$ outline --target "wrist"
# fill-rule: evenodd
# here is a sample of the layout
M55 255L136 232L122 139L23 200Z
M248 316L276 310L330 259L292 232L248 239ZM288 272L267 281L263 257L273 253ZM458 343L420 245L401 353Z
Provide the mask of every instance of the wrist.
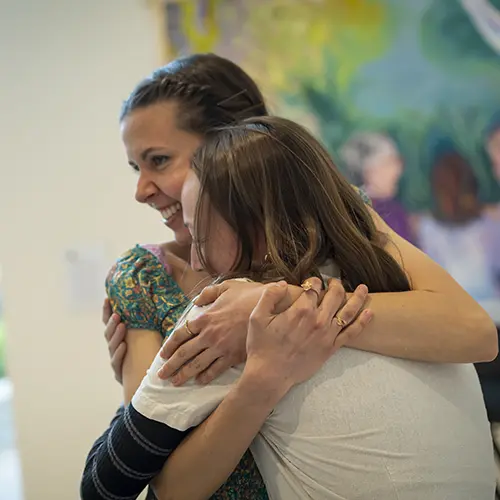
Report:
M276 405L287 393L293 385L287 378L274 376L272 372L263 367L257 365L251 361L247 361L241 377L240 378L238 384L239 391L247 397L252 404L258 404L269 407L270 412Z

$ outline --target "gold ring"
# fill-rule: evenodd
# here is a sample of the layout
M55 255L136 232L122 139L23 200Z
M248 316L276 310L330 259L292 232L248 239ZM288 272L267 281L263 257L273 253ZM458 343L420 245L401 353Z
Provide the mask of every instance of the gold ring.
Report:
M301 285L301 286L305 292L311 291L315 293L317 297L317 304L321 303L320 302L320 296L318 291L314 288L312 283L308 280L305 280Z
M343 329L347 326L347 322L343 319L336 315L334 318L338 326L342 329Z
M194 332L193 333L189 327L189 320L186 320L185 325L184 325L187 332L190 336L190 337L194 337L197 335Z

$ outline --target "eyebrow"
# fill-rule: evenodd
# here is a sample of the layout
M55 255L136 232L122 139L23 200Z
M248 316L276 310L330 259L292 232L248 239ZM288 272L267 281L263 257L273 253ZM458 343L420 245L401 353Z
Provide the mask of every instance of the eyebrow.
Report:
M142 160L145 161L150 154L157 151L163 150L166 148L158 147L150 147L146 149L140 155Z

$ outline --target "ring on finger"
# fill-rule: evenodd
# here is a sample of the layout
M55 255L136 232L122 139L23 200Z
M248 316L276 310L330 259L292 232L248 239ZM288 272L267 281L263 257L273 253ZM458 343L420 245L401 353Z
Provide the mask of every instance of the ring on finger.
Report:
M347 322L339 316L335 314L334 319L337 324L341 329L341 330L345 328L347 326Z
M320 302L320 297L319 293L314 287L312 283L308 280L305 280L301 285L301 286L305 292L311 291L315 293L317 297L317 304L321 303Z
M192 331L189 327L189 320L186 320L185 324L185 328L187 332L190 336L191 337L195 337L197 334L193 332Z

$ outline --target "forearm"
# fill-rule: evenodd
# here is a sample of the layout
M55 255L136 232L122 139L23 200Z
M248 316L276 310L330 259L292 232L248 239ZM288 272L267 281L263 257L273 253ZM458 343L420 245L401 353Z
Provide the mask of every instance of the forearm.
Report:
M375 293L369 295L370 301L368 306L374 312L373 319L360 335L347 343L349 347L395 357L429 362L452 363L465 363L485 361L495 357L496 347L496 337L493 323L479 305L471 299L454 300L453 296L443 293L422 290L396 293Z
M162 472L151 484L159 500L200 500L210 497L227 479L237 466L241 458L252 442L270 413L287 391L283 389L270 389L271 384L265 384L254 377L244 374L210 417L194 430L179 446L172 454ZM197 472L194 480L193 471Z
M128 499L141 493L154 476L158 474L172 451L188 433L172 429L165 425L149 419L136 412L130 404L126 409L121 408L108 429L95 443L87 459L80 486L80 495L82 500L91 500Z

